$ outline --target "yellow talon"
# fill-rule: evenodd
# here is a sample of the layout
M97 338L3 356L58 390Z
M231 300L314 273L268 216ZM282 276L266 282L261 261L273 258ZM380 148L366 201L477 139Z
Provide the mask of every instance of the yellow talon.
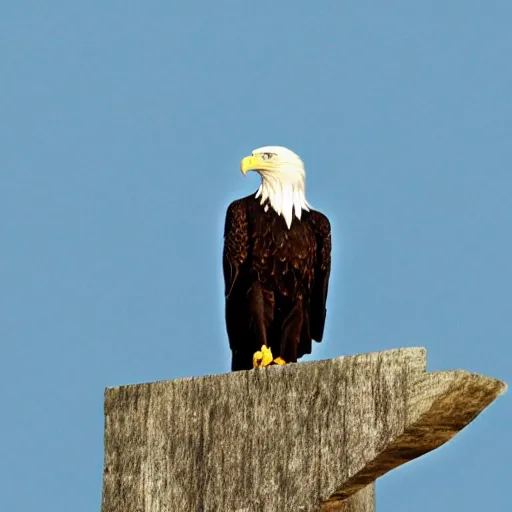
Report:
M258 351L253 354L253 368L256 368L260 366L262 361L263 355L261 351Z
M261 353L262 351L262 357L261 366L265 367L269 365L273 360L273 356L271 350L266 346L262 346Z
M261 367L265 367L271 364L273 360L272 352L267 346L263 345L260 351L255 352L253 356L253 368Z
M277 365L285 365L286 363L286 362L283 358L279 357L277 357L277 358L273 360L273 363Z

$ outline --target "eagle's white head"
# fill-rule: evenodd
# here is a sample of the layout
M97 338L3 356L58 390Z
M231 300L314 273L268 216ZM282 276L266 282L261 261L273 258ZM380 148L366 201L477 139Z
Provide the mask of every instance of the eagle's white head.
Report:
M260 174L262 182L255 196L260 199L262 205L268 200L271 206L278 214L283 216L288 227L291 227L294 213L300 221L302 210L309 211L310 207L305 198L305 167L299 156L287 148L278 146L266 146L253 150L252 155L244 158L241 162L241 171L245 176L248 171L255 171Z

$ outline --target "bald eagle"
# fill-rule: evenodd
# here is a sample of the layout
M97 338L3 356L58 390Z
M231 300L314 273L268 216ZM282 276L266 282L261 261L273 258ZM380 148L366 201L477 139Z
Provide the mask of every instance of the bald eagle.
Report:
M331 235L330 222L326 216L310 207L305 197L305 169L300 157L286 147L266 146L255 150L241 161L241 171L244 176L250 171L256 171L261 177L261 184L256 193L231 203L227 210L225 222L223 260L226 326L232 355L232 371L251 369L260 366L295 362L305 354L311 353L313 339L319 343L323 337L331 259Z

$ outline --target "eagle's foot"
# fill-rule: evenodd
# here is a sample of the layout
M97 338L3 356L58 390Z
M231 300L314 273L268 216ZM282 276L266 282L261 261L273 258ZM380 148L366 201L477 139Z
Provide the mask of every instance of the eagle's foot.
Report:
M279 357L277 357L277 358L273 360L273 364L278 365L285 365L286 363L286 362L283 358Z
M273 356L271 350L267 346L263 345L260 351L255 352L253 356L253 368L265 367L271 364L273 360Z

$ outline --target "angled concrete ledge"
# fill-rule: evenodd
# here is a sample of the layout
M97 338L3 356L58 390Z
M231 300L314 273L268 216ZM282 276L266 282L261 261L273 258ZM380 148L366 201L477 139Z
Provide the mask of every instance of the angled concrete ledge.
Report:
M375 510L374 481L388 471L442 445L468 424L507 388L505 384L495 379L462 371L426 373L426 350L419 348L408 348L220 375L106 389L105 397L105 455L102 512L289 512L371 512Z

